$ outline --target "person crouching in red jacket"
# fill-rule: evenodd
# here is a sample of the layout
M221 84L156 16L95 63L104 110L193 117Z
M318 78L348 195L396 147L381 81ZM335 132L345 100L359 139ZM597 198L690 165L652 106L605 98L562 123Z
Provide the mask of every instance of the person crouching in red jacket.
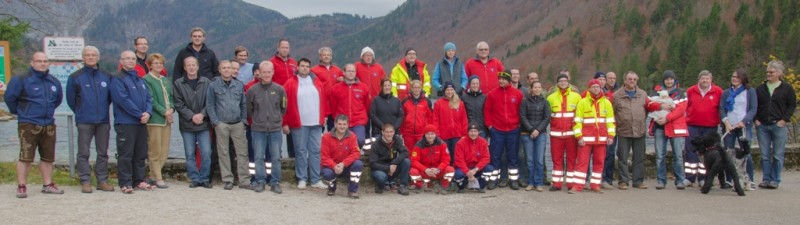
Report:
M446 194L448 193L444 190L448 188L450 181L454 175L454 168L449 166L450 160L450 155L446 143L436 135L437 131L436 126L429 124L425 126L424 139L416 143L413 147L410 154L411 163L410 176L413 183L417 188L418 193L420 189L424 190L428 188L430 180L439 180L441 186L436 189L437 194Z
M344 175L349 177L348 194L349 198L359 198L357 191L360 185L358 185L363 168L363 163L359 159L360 155L360 151L358 147L357 138L354 133L348 130L349 124L348 117L341 114L336 117L334 130L323 135L321 143L321 173L323 180L328 186L327 196L334 195L337 187L336 182L336 177L340 175Z
M489 165L490 157L488 146L488 142L483 138L479 137L480 129L478 125L474 124L470 124L468 128L468 135L460 139L456 146L455 161L454 166L455 168L454 181L458 188L458 193L463 193L468 184L477 181L479 185L479 192L484 193L487 182L488 183L494 169L493 165ZM468 182L464 182L466 177Z

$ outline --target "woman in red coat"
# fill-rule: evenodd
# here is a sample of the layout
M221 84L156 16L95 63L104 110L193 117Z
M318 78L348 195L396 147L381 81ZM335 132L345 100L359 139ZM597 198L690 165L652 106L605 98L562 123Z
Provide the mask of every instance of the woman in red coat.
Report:
M401 126L400 131L404 141L404 145L408 148L412 147L420 140L421 140L424 133L424 126L433 122L433 114L431 102L422 94L422 83L416 79L411 82L411 94L402 101L402 106L404 113L403 125Z
M468 123L466 111L464 104L456 93L454 84L451 82L445 82L444 86L444 96L435 102L434 108L433 123L439 130L438 135L445 142L450 153L450 164L453 164L455 149L456 144L460 138L466 135L466 132Z

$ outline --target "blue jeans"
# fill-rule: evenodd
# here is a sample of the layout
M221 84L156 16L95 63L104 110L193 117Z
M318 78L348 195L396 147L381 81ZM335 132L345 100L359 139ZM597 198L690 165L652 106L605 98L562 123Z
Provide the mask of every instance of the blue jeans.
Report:
M477 172L474 176L478 181L481 189L485 187L487 183L487 178L483 176L487 176L493 172L494 168L492 165L486 165L482 170ZM466 177L467 179L466 173L460 169L455 169L454 176L453 180L459 189L463 189L467 186L468 182L465 182ZM475 168L471 167L470 169Z
M457 143L460 139L460 137L456 137L458 138L453 138L445 140L444 140L448 148L448 151L450 155L450 164L448 165L454 165L455 155L455 147Z
M757 127L757 136L761 153L761 157L763 174L762 182L774 182L781 183L781 174L783 167L785 147L788 136L788 130L786 126L782 127L778 127L777 124L765 125L767 124L762 124Z
M544 185L544 155L546 142L548 138L547 134L541 133L535 138L531 138L530 135L521 135L521 141L526 154L526 159L528 167L528 177L527 182L529 185L540 186Z
M345 176L349 178L348 191L351 193L356 193L359 187L359 183L352 179L360 179L361 173L363 169L363 164L361 160L356 160L349 166L345 167L340 175ZM324 180L329 181L335 181L336 176L335 171L331 168L323 167L321 171L322 176ZM334 190L336 189L336 185L334 182Z
M618 140L617 136L615 136L612 144L607 146L606 151L606 156L604 162L604 167L602 177L602 182L611 184L613 183L615 167L615 158Z
M408 186L409 180L410 160L407 158L402 161L402 163L397 166L396 170L392 176L388 176L388 171L385 171L374 169L371 171L371 175L376 184L380 189L386 186L389 181L397 182L401 185Z
M291 129L292 137L295 149L295 173L299 181L308 181L310 175L310 184L314 184L320 181L320 148L322 132L322 126L304 126L295 129Z
M662 128L655 128L654 131L657 171L657 183L661 185L666 185L666 176L667 172L665 159L667 151L667 142L671 144L673 156L673 173L676 179L674 183L677 185L683 182L685 178L683 167L683 154L685 146L685 137L676 137L670 138L665 136L665 130Z
M274 185L279 184L281 177L281 167L280 154L283 137L281 131L264 132L258 131L252 131L253 144L255 155L255 162L263 162L265 158L265 154L269 151L269 155L273 156L270 162L272 166L271 171L271 179L269 182L270 185ZM256 177L255 184L266 184L266 166L262 163L255 163Z
M742 129L733 129L729 135L724 138L723 142L725 148L735 148L738 144L738 137L742 137ZM748 154L746 157L746 172L750 180L754 182L754 164L752 154ZM746 138L752 142L752 125L745 125L745 132ZM732 181L732 177L728 176L728 181ZM753 150L751 148L751 153ZM743 146L739 146L740 148Z
M363 146L366 135L366 127L363 125L359 125L351 127L348 129L351 131L356 135L359 147Z
M204 131L198 131L194 132L190 131L181 131L181 133L183 140L186 159L186 163L187 173L192 182L201 183L207 182L210 180L211 154L210 132L208 130ZM201 161L199 171L196 165L195 144L199 146Z
M490 131L490 139L491 137L490 147L491 163L495 170L501 168L501 157L504 153L507 155L508 169L518 169L517 159L518 161L518 148L520 131L519 128L509 131L500 131L493 128Z

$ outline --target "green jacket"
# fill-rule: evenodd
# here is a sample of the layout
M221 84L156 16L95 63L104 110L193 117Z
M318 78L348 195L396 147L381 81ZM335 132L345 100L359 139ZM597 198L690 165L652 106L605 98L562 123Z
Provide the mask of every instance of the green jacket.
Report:
M168 109L174 109L172 86L168 77L162 76L159 74L148 73L144 78L152 99L153 107L153 112L147 124L150 125L159 125L163 126L168 124L165 115Z

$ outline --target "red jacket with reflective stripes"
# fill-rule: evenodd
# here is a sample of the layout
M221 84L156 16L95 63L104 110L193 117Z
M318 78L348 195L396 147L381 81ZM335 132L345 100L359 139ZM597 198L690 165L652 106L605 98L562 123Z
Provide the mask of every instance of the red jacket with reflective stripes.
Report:
M688 102L685 98L676 101L675 108L667 114L667 121L664 125L665 136L670 138L677 137L688 137L688 127L686 121L686 113ZM655 121L651 120L648 133L652 136L654 135L654 131Z
M574 132L573 132L575 112L578 103L581 99L581 95L568 88L565 90L561 90L557 88L556 91L549 95L547 98L551 108L551 113L550 134L552 138L574 138Z
M500 131L510 131L519 128L520 124L519 110L523 97L522 92L510 85L496 88L487 95L486 101L484 106L485 124L487 128L494 128Z
M467 173L471 167L477 168L479 172L484 169L485 166L489 164L490 160L490 155L488 147L488 142L483 138L479 136L474 141L467 136L464 136L456 143L454 167L461 170L462 172Z
M446 143L437 137L432 145L428 145L427 140L424 138L414 145L410 153L411 167L421 172L429 168L437 168L441 171L444 172L449 165L450 161L450 155L448 151Z
M332 131L330 132L326 132L323 136L321 142L320 158L322 167L334 168L338 163L343 162L345 167L349 166L356 160L360 159L360 151L358 147L357 139L356 135L349 130L341 140L332 134L336 131Z
M583 140L586 145L603 145L607 144L608 139L612 139L615 135L615 128L614 113L612 103L602 94L598 99L594 99L590 94L579 102L576 111L576 115L574 119L575 123L574 130L576 139Z

